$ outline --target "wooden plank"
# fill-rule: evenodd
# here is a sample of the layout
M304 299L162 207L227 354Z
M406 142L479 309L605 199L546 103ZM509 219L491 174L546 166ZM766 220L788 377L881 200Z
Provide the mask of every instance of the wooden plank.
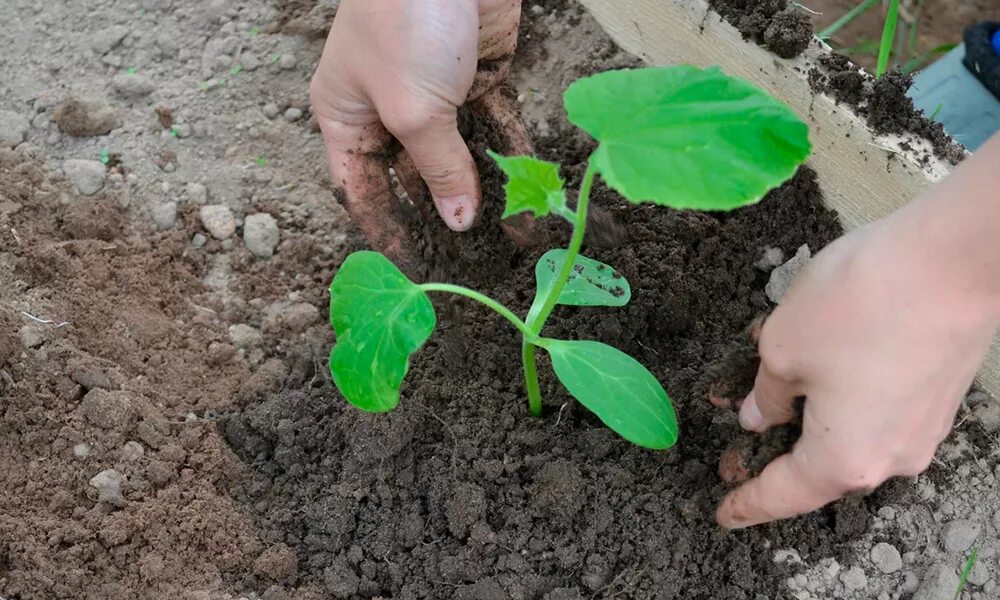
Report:
M929 144L923 140L905 139L915 150L907 151L900 148L901 138L875 136L859 117L827 96L815 93L808 84L807 75L828 47L816 38L803 54L793 59L782 59L751 42L744 41L738 31L710 9L705 0L580 0L614 40L624 49L653 65L686 63L701 66L718 65L728 73L747 79L788 103L810 126L814 152L809 164L816 170L827 204L838 212L845 227L849 229L880 219L917 196L949 172L948 165L935 159L922 165L919 156L928 154ZM999 336L979 375L979 383L995 397L1000 397L1000 340Z

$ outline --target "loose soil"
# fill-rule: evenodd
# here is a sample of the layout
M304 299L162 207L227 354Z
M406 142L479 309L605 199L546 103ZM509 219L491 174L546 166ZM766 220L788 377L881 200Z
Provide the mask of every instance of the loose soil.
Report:
M740 431L733 413L710 405L709 390L738 398L750 386L756 360L743 329L771 307L762 291L769 275L753 266L769 247L790 256L804 243L816 252L841 232L808 167L756 206L727 214L699 214L628 205L600 184L594 193L599 212L584 252L617 268L632 282L633 302L620 309L560 308L547 331L551 336L606 341L636 357L663 382L678 408L682 439L670 452L649 452L621 441L563 391L541 359L544 419L527 416L515 332L493 314L465 301L435 296L439 330L414 358L398 411L371 416L347 407L330 382L325 362L334 337L325 322L326 287L346 255L364 245L328 190L321 147L309 121L265 118L261 105L307 109L302 100L330 3L292 2L280 13L248 0L226 12L213 3L143 3L142 23L155 19L199 52L153 62L178 80L164 92L179 123L206 133L181 141L166 135L154 100L119 106L125 125L107 138L66 139L36 126L16 152L0 152L0 530L0 598L376 599L712 599L908 597L927 566L957 568L964 558L947 526L963 520L978 528L981 565L965 598L987 598L999 554L990 517L999 498L993 469L1000 453L978 413L964 417L927 477L890 483L869 497L844 501L802 519L730 534L713 524L714 507L729 487L718 476L719 457L735 442L754 468L771 453ZM527 3L513 81L541 157L562 163L566 181L578 183L593 142L566 122L558 100L569 81L584 74L633 64L574 3ZM469 285L523 312L530 304L534 262L545 249L567 241L564 224L542 221L537 248L517 248L499 230L502 178L491 162L479 159L488 212L472 234L452 236L433 218L414 232L424 246L424 276ZM207 183L212 200L243 214L268 211L281 223L281 242L271 260L256 259L237 239L204 239L195 198L176 192L191 180ZM273 65L204 92L196 86L205 64L220 60L216 35L240 38L240 57L295 52L301 68ZM42 161L95 155L106 144L123 157L100 195L83 199ZM28 106L46 117L60 95L31 87L49 77L48 65L0 94L6 108ZM491 126L468 115L467 128L475 155L504 147ZM881 573L868 555L874 542L889 542L903 552L903 570ZM177 225L158 233L147 217L148 208L171 198L180 204ZM107 80L59 41L45 59L77 66L97 84ZM126 478L120 499L98 491L90 481L110 468ZM113 52L144 65L140 36ZM79 21L54 4L43 18L69 27ZM176 171L156 164L164 150L175 152ZM124 7L105 17L133 26ZM35 9L21 1L17 17Z

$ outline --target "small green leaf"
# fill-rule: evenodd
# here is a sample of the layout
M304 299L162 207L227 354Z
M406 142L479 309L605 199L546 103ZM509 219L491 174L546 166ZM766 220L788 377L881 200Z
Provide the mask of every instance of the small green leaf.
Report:
M348 402L363 410L371 412L386 412L398 405L400 387L409 367L409 356L424 344L433 331L436 321L433 307L427 295L384 256L375 252L363 251L351 254L341 266L331 285L330 322L338 338L331 352L329 365L335 383Z
M495 160L500 168L509 178L505 186L506 204L502 219L524 212L531 211L537 218L553 213L572 220L572 213L567 206L564 188L564 183L559 174L559 165L527 156L505 157L488 150L489 156Z
M576 306L604 306L617 307L626 305L631 299L631 290L628 281L616 270L605 264L578 254L574 262L574 266L557 300L557 304ZM566 249L554 249L545 253L536 264L535 270L536 284L536 296L530 309L526 320L530 323L541 308L545 298L554 284L561 269L567 254Z
M108 149L102 149L100 153L99 159L101 163L105 165L109 164L110 160L110 154Z
M256 164L261 167L266 166L267 162L267 158L263 156L258 156L256 159Z
M127 71L126 71L128 75L135 75L137 72L137 67L133 66L127 68Z
M570 122L590 133L600 144L591 158L605 182L632 202L648 201L680 209L729 210L760 200L768 190L791 177L810 152L807 126L787 106L743 80L730 77L716 67L703 69L682 66L611 71L575 81L563 97Z
M235 76L239 74L243 70L243 66L241 64L237 64L232 67L229 72L233 76Z
M673 446L679 436L676 415L667 394L653 375L635 359L612 347L595 341L572 341L545 339L541 346L550 354L555 374L572 395L582 404L597 415L606 425L627 440L642 447L660 450Z

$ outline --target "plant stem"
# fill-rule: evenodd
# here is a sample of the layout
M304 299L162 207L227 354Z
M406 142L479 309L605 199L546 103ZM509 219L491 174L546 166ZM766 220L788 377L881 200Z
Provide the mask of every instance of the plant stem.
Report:
M864 0L838 19L832 24L817 34L818 38L825 41L831 37L838 31L859 16L877 4L879 0Z
M534 336L538 335L555 306L561 293L567 282L583 241L586 226L589 198L592 185L596 172L593 160L589 160L586 172L579 192L573 232L567 251L565 259L558 276L554 281L554 285L550 289L538 314L528 324Z
M527 325L511 311L501 304L485 295L470 289L455 285L440 283L425 283L418 286L422 291L429 292L445 292L463 296L481 303L495 311L514 325L522 334L525 338L526 342L537 339L537 334L533 333Z
M884 26L878 59L876 74L876 78L881 78L888 70L898 23L899 4L899 0L890 0L889 7Z
M525 379L525 385L528 396L530 414L535 417L542 417L542 400L538 381L536 361L535 358L536 346L525 339L522 345L522 360Z

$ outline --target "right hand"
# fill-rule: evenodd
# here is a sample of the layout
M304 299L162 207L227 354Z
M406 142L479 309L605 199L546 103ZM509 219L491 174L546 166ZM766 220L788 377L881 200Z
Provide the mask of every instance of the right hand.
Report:
M426 183L438 212L450 230L465 231L474 225L482 199L479 177L471 155L457 128L457 108L468 102L498 125L508 144L507 153L531 154L531 141L509 96L500 91L499 86L506 79L516 44L521 0L342 0L309 91L322 134L334 183L347 209L373 247L404 263L415 258L407 245L410 238L406 223L396 208L388 170L392 165L412 200L421 201L420 177ZM404 151L391 157L393 137L401 143Z

